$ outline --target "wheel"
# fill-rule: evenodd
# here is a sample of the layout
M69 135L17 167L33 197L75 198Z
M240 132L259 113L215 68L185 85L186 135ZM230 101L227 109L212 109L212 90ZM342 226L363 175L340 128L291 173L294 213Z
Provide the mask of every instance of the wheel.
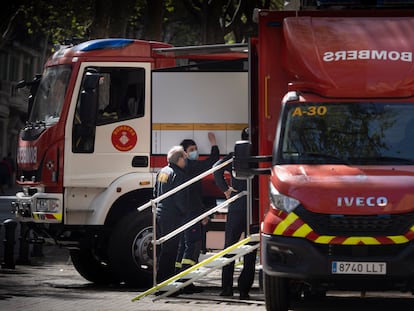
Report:
M92 249L86 249L82 248L78 250L70 250L70 254L73 265L80 275L89 281L98 284L103 284L105 285L119 282L112 272L109 266L105 263L100 260L94 253Z
M152 286L153 274L153 254L152 241L153 237L152 222L152 214L144 212L140 213L134 212L124 217L115 227L111 235L109 243L109 261L112 268L117 277L118 277L128 285L141 288L147 288Z
M266 306L266 311L288 311L289 307L289 284L288 279L280 277L271 276L263 272L264 280L264 290Z

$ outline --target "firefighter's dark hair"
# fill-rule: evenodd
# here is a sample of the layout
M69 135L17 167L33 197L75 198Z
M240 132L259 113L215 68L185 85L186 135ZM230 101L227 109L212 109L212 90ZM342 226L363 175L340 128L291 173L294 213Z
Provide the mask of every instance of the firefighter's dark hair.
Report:
M249 140L249 128L247 127L243 129L241 133L241 139L244 140Z
M180 144L184 149L184 151L187 151L187 148L190 146L196 145L195 141L191 139L184 139Z

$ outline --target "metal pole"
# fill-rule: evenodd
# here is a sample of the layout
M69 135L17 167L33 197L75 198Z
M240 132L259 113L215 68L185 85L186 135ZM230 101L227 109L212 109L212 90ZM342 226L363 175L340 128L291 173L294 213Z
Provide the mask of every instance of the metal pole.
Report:
M157 245L156 227L156 205L155 201L151 201L152 205L153 221L153 237L152 241L153 249L153 286L156 286L157 284L157 254L156 247L157 249Z
M252 186L251 179L250 179L246 181L247 185L247 189L246 208L246 230L245 232L246 236L250 236L250 226L252 222L252 194L251 190Z

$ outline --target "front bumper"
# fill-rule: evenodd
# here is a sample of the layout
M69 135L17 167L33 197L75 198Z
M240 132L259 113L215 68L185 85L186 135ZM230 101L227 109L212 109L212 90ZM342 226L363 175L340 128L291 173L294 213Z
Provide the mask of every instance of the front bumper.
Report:
M23 192L18 192L16 195L16 200L11 203L12 212L15 213L16 218L20 221L25 222L52 223L62 223L63 207L63 197L61 194L53 193L45 193L39 192L32 195L28 195Z
M359 289L369 286L370 289L381 288L393 288L400 284L413 287L414 281L414 242L409 242L404 244L386 245L323 245L301 238L288 237L276 235L262 234L262 257L263 269L266 274L274 276L305 280L321 283L334 284L335 288L351 286ZM352 262L379 262L386 263L386 275L363 274L333 274L332 269L333 261Z

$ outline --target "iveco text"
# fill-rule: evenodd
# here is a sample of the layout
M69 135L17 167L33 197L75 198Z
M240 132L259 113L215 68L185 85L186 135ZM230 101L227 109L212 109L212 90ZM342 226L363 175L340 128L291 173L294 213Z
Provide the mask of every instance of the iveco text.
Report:
M337 206L340 207L346 206L347 207L355 206L359 207L368 206L374 206L383 207L387 205L388 204L388 200L386 197L382 196L383 197L377 197L371 196L369 197L338 197L337 200Z

